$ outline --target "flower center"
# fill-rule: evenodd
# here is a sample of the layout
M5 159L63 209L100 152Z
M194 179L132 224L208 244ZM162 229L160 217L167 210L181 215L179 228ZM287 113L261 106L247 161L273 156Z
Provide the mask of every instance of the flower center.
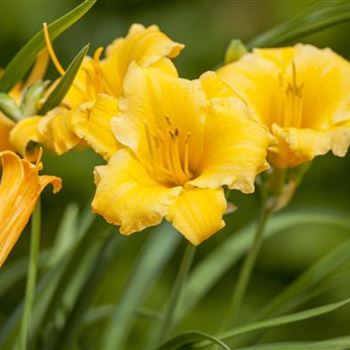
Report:
M156 135L151 135L146 124L145 126L145 130L148 147L151 160L148 167L151 174L159 181L168 185L183 185L187 182L192 179L193 175L189 168L189 143L191 134L182 132L176 127L173 127L168 116L164 116L168 127L165 131L158 131Z
M302 91L305 83L299 84L297 80L296 68L295 61L292 64L292 80L286 82L281 73L279 76L280 87L282 91L278 100L277 108L278 124L284 127L295 127L299 128L302 124L302 112L303 104Z

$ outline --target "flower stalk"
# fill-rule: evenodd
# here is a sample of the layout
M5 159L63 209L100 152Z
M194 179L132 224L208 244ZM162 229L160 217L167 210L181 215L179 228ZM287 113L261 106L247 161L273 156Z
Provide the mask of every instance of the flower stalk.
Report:
M29 325L32 313L34 299L37 271L39 251L40 244L41 228L41 205L39 200L38 202L32 216L31 229L31 234L30 253L29 260L28 273L25 296L24 305L19 342L19 350L27 350L27 345L28 333Z

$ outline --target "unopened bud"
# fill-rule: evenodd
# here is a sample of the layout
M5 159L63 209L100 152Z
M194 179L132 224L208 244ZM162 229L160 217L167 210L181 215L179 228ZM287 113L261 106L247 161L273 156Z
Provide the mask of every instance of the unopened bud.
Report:
M225 56L225 64L228 64L234 62L238 60L248 51L246 47L242 42L240 39L233 39L230 43L226 51Z

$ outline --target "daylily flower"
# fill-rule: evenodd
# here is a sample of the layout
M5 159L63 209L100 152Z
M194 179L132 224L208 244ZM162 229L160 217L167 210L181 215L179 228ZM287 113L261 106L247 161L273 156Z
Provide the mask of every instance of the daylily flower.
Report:
M222 187L226 185L231 189L237 189L247 193L253 192L255 176L268 167L265 159L269 140L267 129L261 124L248 117L246 105L212 72L205 73L199 80L191 81L167 74L156 68L142 68L133 63L124 81L124 98L119 101L120 114L112 119L112 130L117 141L124 147L116 151L112 146L109 152L114 154L106 166L98 166L95 171L95 178L97 189L92 205L94 211L101 215L110 223L121 226L120 233L127 235L160 223L164 217L190 241L196 245L209 237L224 226L223 215L226 209L226 201Z
M279 168L295 167L331 150L334 155L342 157L346 154L350 141L350 63L329 49L319 49L310 45L299 44L292 47L265 49L256 49L242 57L239 61L225 66L218 71L218 75L228 84L247 102L254 117L266 124L276 139L276 146L270 149L268 159L275 166Z
M41 192L48 184L52 184L55 192L59 191L61 187L61 180L53 176L39 176L40 165L35 165L26 160L21 158L11 151L2 151L0 155L2 162L2 176L0 186L0 266L2 265L12 249L26 225L35 207Z
M61 106L52 110L46 117L34 116L32 120L18 123L12 133L12 139L16 140L18 134L23 135L21 128L25 128L29 125L36 124L36 134L26 138L20 137L22 146L17 150L21 152L31 140L40 143L60 155L78 145L87 143L106 159L110 157L110 151L113 144L114 146L113 152L117 149L118 145L110 130L110 121L117 111L117 100L122 94L123 81L130 64L134 61L143 67L151 66L173 74L177 71L170 60L179 54L184 46L173 41L160 31L158 27L154 25L146 28L138 24L133 24L125 38L119 38L107 47L105 58L100 59L103 49L97 49L93 58L86 57L76 77ZM47 45L55 63L61 73L65 73L55 57L48 38Z

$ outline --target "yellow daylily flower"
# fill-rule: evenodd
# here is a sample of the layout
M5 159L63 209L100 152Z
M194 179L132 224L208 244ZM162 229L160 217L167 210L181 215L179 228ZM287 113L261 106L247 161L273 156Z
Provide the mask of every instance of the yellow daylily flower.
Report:
M205 73L199 80L191 81L172 76L154 68L143 68L133 63L126 76L123 89L125 97L119 100L120 114L112 119L112 129L116 139L124 148L117 150L105 166L95 168L96 194L92 204L93 210L104 217L110 223L121 226L120 233L127 235L158 224L165 218L191 242L197 245L225 226L222 218L227 206L222 186L226 185L232 189L237 189L247 193L254 191L254 180L256 175L267 168L266 158L269 136L266 128L248 116L245 104L212 72Z
M111 132L110 123L111 118L117 114L117 100L122 94L123 81L130 64L134 61L144 67L152 66L173 75L177 75L176 70L170 59L176 57L182 49L182 45L171 40L154 25L146 28L139 24L133 24L126 37L117 39L106 48L106 58L100 59L103 49L99 47L96 51L94 57L86 57L83 62L72 85L65 98L60 109L52 111L40 120L33 116L33 122L37 122L37 132L35 136L29 134L24 143L27 144L34 137L47 148L61 154L82 143L87 143L98 153L106 159L110 158L110 146L119 147ZM20 122L13 132L13 139L17 138L16 134L23 134L20 129L25 126Z
M0 155L2 162L2 176L0 186L0 266L2 265L12 249L26 225L35 207L41 192L48 184L52 184L55 192L59 191L61 187L61 180L53 176L39 176L39 167L24 159L22 159L13 152L9 151L2 151Z
M246 102L250 106L252 114L259 120L266 124L276 139L276 145L270 149L268 158L272 164L279 168L294 167L310 160L331 150L335 156L345 156L350 142L350 63L329 49L319 49L313 46L299 44L292 47L267 49L256 49L242 57L239 61L225 66L218 70L218 75L238 93Z

